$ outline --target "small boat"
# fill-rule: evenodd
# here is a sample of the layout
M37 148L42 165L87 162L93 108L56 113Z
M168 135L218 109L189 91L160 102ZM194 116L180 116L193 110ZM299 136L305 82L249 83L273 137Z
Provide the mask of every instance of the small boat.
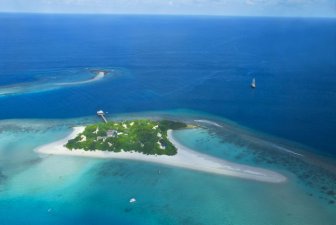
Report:
M128 201L131 203L135 203L137 200L134 198L132 198Z
M256 83L255 78L253 78L251 83L251 87L254 88L256 88Z

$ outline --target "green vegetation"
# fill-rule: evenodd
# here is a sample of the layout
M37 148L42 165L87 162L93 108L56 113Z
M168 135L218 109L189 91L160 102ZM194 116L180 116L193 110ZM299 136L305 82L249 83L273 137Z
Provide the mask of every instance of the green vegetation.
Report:
M124 152L131 151L139 152L150 155L175 155L178 151L167 138L167 129L176 129L187 128L186 124L179 122L165 120L159 121L154 121L146 119L138 120L119 122L100 123L87 126L83 132L79 134L76 138L69 140L66 146L69 150L76 149L83 149L87 151L94 150L111 151L115 152L126 151Z

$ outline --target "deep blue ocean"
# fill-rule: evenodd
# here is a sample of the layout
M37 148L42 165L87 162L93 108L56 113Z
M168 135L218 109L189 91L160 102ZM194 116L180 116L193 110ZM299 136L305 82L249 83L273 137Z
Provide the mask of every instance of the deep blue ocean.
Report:
M0 14L0 225L26 224L57 225L61 224L174 225L270 225L298 224L313 225L335 225L336 216L336 19L175 16ZM74 126L97 122L96 111L102 109L106 112L108 120L147 117L156 119L170 118L198 124L198 128L174 131L174 137L182 144L197 151L234 162L273 170L287 177L286 182L274 184L216 175L156 164L135 161L99 159L38 154L34 151L37 147L66 137ZM109 71L103 79L95 80L94 70ZM252 78L256 79L257 89L250 88ZM137 204L129 204L130 197L137 197Z
M66 118L92 115L101 108L110 113L133 112L153 110L180 109L190 109L204 112L227 118L240 124L260 131L308 145L317 151L336 154L336 59L336 20L330 19L203 17L151 16L45 15L1 14L0 19L0 85L33 81L35 76L49 70L61 69L66 77L66 69L99 68L113 67L123 71L123 76L105 83L63 89L42 93L36 93L5 97L0 97L0 118ZM257 89L253 90L249 87L252 77L256 77Z

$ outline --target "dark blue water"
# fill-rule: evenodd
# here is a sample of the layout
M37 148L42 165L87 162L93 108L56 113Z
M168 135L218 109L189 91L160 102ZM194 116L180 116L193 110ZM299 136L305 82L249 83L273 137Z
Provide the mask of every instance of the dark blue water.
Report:
M183 108L202 111L230 119L248 127L305 144L320 152L336 154L336 56L336 19L258 18L134 16L115 16L29 15L1 14L0 19L0 85L34 81L37 71L82 69L87 67L114 68L123 71L121 76L101 82L44 92L0 97L0 118L65 118L92 115L100 108L111 113L132 112ZM254 91L249 86L252 77L256 77L257 87Z

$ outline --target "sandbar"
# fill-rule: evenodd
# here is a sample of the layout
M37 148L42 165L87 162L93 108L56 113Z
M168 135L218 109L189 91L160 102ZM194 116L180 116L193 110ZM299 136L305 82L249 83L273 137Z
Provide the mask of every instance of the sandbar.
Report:
M56 83L56 85L73 85L84 84L93 82L103 79L105 76L105 72L99 72L92 78L87 80L81 81L66 82L60 83Z
M35 149L36 152L41 154L56 155L62 155L88 157L110 159L119 159L143 161L162 164L170 166L178 167L209 173L224 175L259 181L273 183L280 183L286 181L286 177L276 172L266 169L244 165L213 157L193 150L181 144L174 139L172 130L168 130L168 138L173 145L177 148L177 154L173 156L161 155L147 155L136 152L112 152L96 150L95 151L75 150L69 150L64 146L68 140L75 138L80 133L84 131L85 127L81 126L82 127L74 127L72 132L65 138L39 147Z

